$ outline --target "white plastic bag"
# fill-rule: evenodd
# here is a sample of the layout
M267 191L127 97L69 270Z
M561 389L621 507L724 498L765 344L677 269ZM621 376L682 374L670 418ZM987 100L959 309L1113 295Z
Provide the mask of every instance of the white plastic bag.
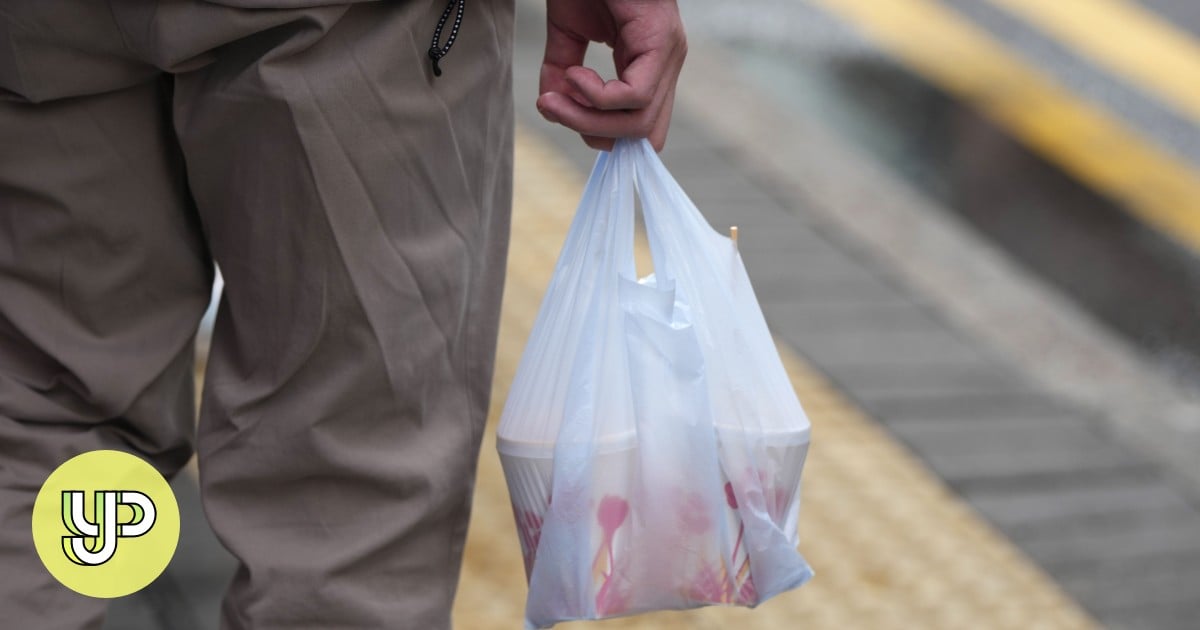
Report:
M560 621L721 604L752 605L806 582L815 574L798 551L799 482L812 431L781 363L733 242L710 227L667 171L647 141L620 140L611 153L600 153L563 248L508 397L498 431L498 444L511 496L529 580L527 628L547 628ZM656 272L638 282L634 265L635 182Z

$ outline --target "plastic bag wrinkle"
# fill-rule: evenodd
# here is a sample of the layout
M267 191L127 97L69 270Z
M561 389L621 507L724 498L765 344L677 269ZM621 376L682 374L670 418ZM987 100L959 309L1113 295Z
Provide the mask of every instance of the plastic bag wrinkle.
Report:
M667 172L647 142L622 141L598 158L565 242L502 416L498 437L530 583L526 627L543 628L564 620L609 617L653 610L724 604L751 606L811 579L814 574L796 548L800 477L812 429L789 383L732 241L712 229ZM638 281L633 260L635 194L640 196L655 273Z

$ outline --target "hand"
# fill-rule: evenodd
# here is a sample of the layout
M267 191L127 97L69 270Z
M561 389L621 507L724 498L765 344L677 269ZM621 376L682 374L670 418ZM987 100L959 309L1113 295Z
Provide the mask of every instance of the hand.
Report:
M648 138L656 150L661 151L666 141L677 82L686 54L686 38L675 0L547 0L548 35L540 79L538 109L545 118L579 132L587 145L597 150L611 150L617 137ZM611 46L618 78L606 82L593 70L582 65L587 47L592 40Z

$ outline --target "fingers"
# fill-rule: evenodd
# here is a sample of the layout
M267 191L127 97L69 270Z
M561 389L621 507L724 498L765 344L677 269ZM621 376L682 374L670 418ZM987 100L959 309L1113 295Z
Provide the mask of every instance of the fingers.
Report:
M551 91L543 93L535 103L544 117L594 139L588 146L612 144L599 138L649 137L657 131L658 145L662 146L669 121L669 108L663 118L664 106L669 99L673 104L673 93L678 73L678 68L654 69L665 74L648 85L648 95L639 94L640 89L619 79L605 83L593 70L578 66L568 69L566 78L574 93L569 95ZM604 93L606 85L622 85L615 90ZM599 97L603 100L601 107L593 99ZM620 108L622 104L639 107Z
M674 101L675 91L673 86L668 92L663 104L655 125L648 137L652 145L656 152L660 152L664 149L668 133Z
M615 139L611 138L606 138L581 134L581 137L587 146L595 150L602 151L611 151L615 144Z
M672 73L659 84L660 88L651 99L651 105L640 110L605 110L592 107L584 100L588 95L581 90L579 96L567 97L558 93L543 94L537 101L537 108L548 121L561 124L579 132L586 145L597 150L612 150L613 139L623 137L647 137L657 152L664 148L669 128L675 97L677 71Z
M588 41L573 35L557 27L553 24L549 24L543 62L540 74L539 93L553 92L570 93L575 89L566 79L567 68L578 67L583 63Z
M588 146L597 150L611 150L615 139L625 137L648 138L657 152L664 148L669 128L674 99L674 89L664 90L664 97L657 107L647 111L645 119L638 119L643 115L635 112L604 112L581 105L561 94L549 93L542 95L537 102L538 109L547 120L580 132L581 137ZM653 117L648 114L655 111Z
M679 77L682 71L682 64L687 52L686 41L679 51L679 63L673 66L671 76L666 80L667 90L654 128L649 135L650 142L657 152L661 152L665 147L674 106L675 94Z
M540 96L535 104L544 117L553 122L561 124L582 134L609 138L632 137L646 137L654 128L658 111L654 108L632 111L621 110L605 111L582 105L563 93L549 92Z
M581 9L574 5L563 5L562 15L551 16L537 102L538 111L549 121L561 124L579 133L589 147L605 150L612 149L614 139L623 137L648 138L657 151L665 146L674 100L674 92L687 47L677 10L671 5L585 5L603 8L602 14L614 20L612 30L600 29L595 32L588 26L606 22L602 16L577 14ZM618 73L618 79L606 81L593 70L582 65L589 40L602 41L612 46ZM580 17L581 23L572 22L573 17ZM558 21L567 26L559 28Z
M592 69L579 66L568 68L565 77L567 83L586 99L593 108L604 110L634 110L647 108L652 104L662 77L666 74L663 62L665 55L652 52L638 56L625 70L618 79L605 81Z

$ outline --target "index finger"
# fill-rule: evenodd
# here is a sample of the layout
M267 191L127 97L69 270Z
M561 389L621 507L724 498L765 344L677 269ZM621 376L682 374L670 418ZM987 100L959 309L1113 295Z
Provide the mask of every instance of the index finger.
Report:
M572 87L566 80L566 73L569 68L583 63L589 41L575 36L550 23L548 27L543 63L540 71L539 94L550 92L569 93Z
M652 105L659 84L663 78L666 70L666 54L661 50L650 50L637 55L624 69L619 71L617 79L605 81L594 70L577 65L566 70L565 80L596 109L607 110L625 109L630 110L642 109Z

